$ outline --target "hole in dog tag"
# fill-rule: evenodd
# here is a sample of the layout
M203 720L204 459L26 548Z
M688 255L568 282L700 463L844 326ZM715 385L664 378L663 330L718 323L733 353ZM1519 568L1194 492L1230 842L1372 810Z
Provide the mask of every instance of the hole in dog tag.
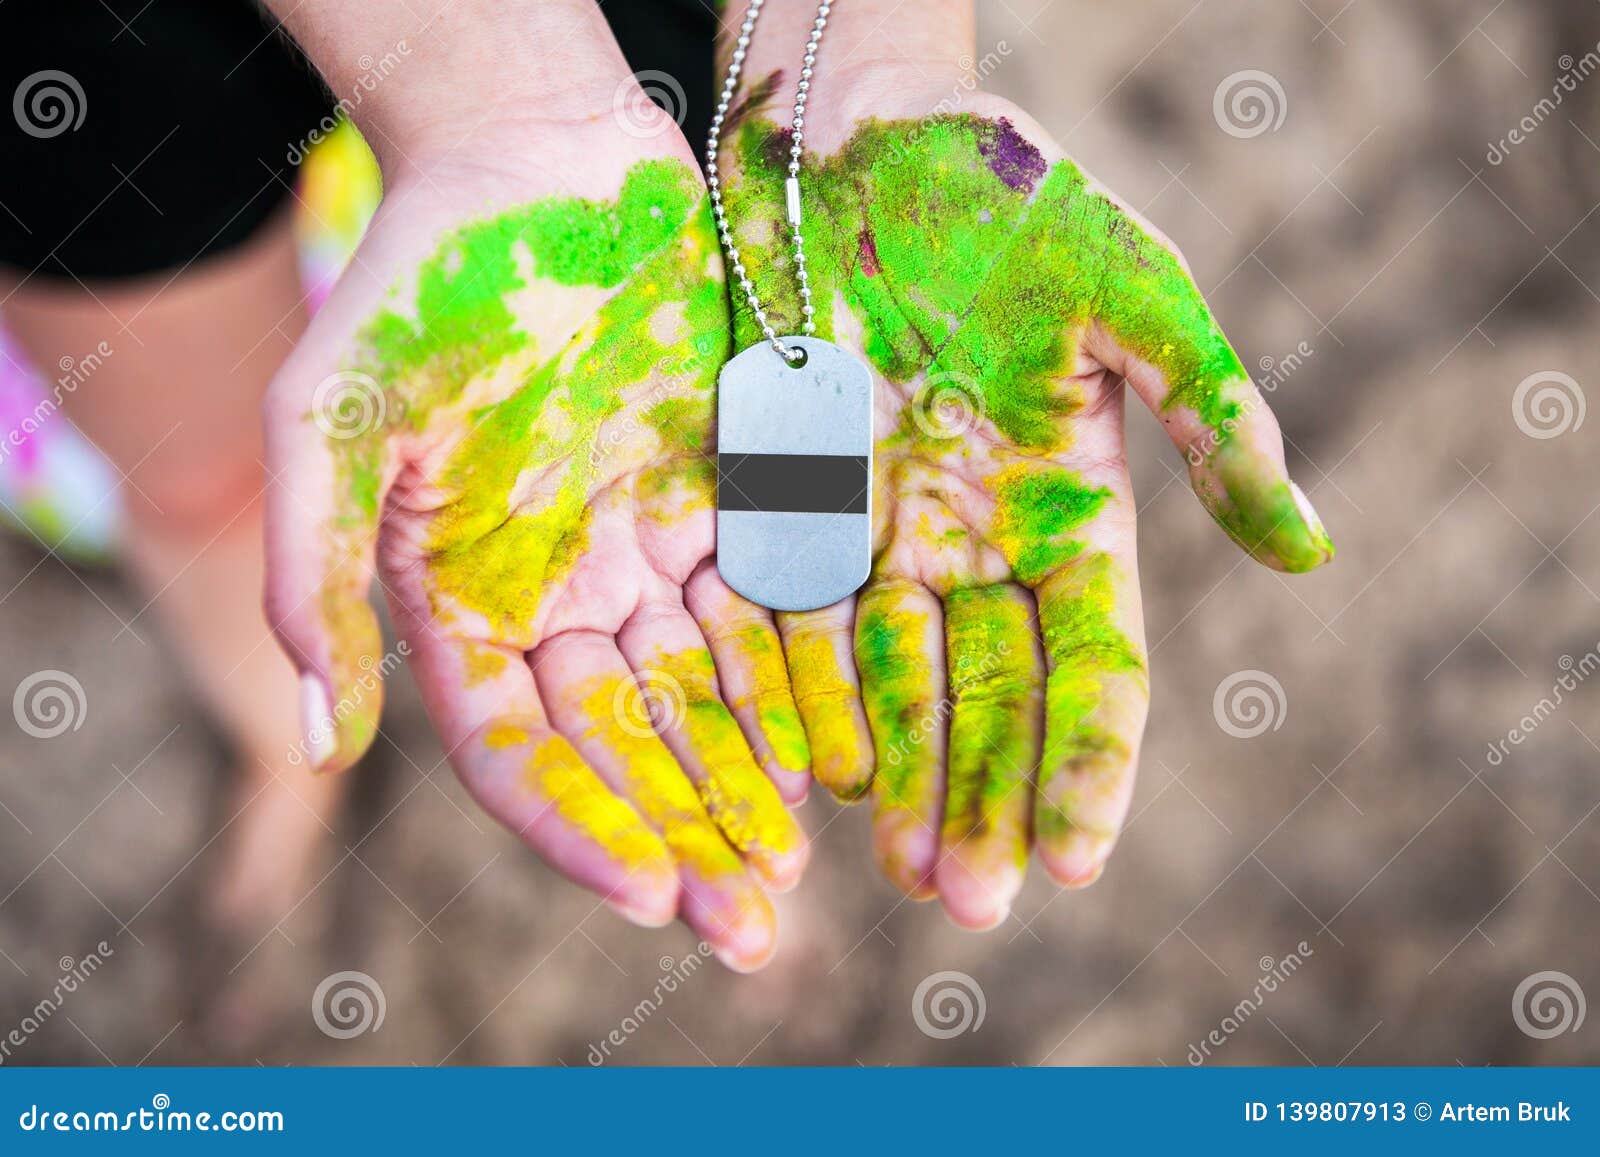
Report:
M717 564L724 581L746 599L775 610L800 611L828 606L850 595L866 581L871 563L872 380L867 365L832 343L806 337L783 337L783 344L803 350L807 358L799 365L791 365L765 341L731 359L719 375L718 416Z

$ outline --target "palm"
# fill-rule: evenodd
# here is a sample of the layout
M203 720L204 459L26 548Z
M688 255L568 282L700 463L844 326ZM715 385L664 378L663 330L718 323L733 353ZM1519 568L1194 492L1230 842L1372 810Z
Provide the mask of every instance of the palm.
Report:
M728 338L718 263L699 216L700 190L688 170L668 161L670 168L636 170L620 195L630 212L560 198L459 229L422 268L423 289L413 311L385 310L363 327L357 340L406 424L417 428L408 477L401 479L388 529L385 577L411 584L430 621L470 623L486 642L528 651L567 631L602 631L615 635L635 608L679 589L713 552L712 477L703 452L713 421L712 382ZM596 240L559 231L546 248L521 256L530 239L599 208L622 241L650 229L627 253L584 253ZM428 350L428 327L405 313L432 318L445 349ZM448 332L459 329L498 354L479 355ZM441 318L461 300L473 303L446 324ZM555 279L572 275L594 279L570 285ZM520 259L534 262L532 277L516 267Z
M1046 485L1057 479L1058 501L1069 508L1076 497L1087 506L1104 500L1073 481L1100 474L1122 482L1123 454L1118 395L1103 368L1078 376L1071 384L1083 397L1082 412L1057 419L1059 449L1043 456L1013 442L986 420L972 380L930 367L918 372L916 388L878 377L877 429L891 431L877 440L876 506L884 515L877 534L881 550L874 572L884 577L925 582L939 594L973 585L1013 581L1033 584L1053 570L1051 542L1029 536L1016 524L1015 489L1031 480ZM1068 552L1076 552L1070 544L1053 544Z
M487 187L480 173L444 174L391 196L348 274L290 365L276 423L295 430L281 472L295 490L336 496L315 556L294 564L318 575L314 598L280 574L273 598L283 632L337 688L359 685L381 646L364 598L374 534L377 570L433 719L470 791L563 870L639 922L658 923L680 913L732 965L755 966L771 951L773 914L762 888L791 885L805 858L804 840L762 766L791 793L806 769L806 750L771 620L726 591L712 567L714 475L703 452L712 426L714 376L728 346L726 299L700 178L679 154L633 163L603 196L542 195L538 180ZM340 764L357 754L376 723L377 695L363 695L338 730Z
M808 265L819 331L868 360L876 376L875 567L858 603L787 624L788 635L850 631L874 756L829 785L846 797L862 791L873 761L877 848L884 871L911 895L939 894L958 921L982 927L1003 919L1035 837L1049 869L1064 883L1084 884L1098 874L1126 811L1148 696L1133 550L1131 492L1124 462L1120 382L1126 377L1189 453L1195 487L1213 515L1256 558L1287 570L1309 569L1328 555L1326 537L1306 517L1285 476L1275 426L1178 259L1166 244L1093 184L1016 108L984 97L978 114L847 125L827 155L808 155L803 181ZM787 139L748 110L726 169L730 205L760 291L778 317L794 297L781 209ZM816 664L790 662L803 710ZM841 717L809 720L813 736L851 726Z

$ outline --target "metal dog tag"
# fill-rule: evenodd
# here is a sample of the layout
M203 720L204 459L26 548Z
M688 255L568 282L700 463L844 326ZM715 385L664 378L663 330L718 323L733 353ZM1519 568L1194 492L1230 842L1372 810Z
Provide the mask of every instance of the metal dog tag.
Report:
M805 364L793 367L765 341L732 358L719 375L718 419L717 561L726 584L748 600L776 610L797 611L826 607L846 597L865 583L871 564L872 382L869 368L833 343L806 337L783 337L784 344L805 350Z

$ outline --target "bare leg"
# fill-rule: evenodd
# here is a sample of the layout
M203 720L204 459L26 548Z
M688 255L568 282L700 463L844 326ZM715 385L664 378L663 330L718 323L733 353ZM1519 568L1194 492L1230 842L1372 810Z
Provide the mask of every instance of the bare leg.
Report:
M125 475L127 562L146 605L141 614L160 620L197 691L229 734L239 761L221 872L208 882L207 916L250 946L298 903L306 888L305 875L343 788L341 779L314 777L288 760L299 737L296 676L270 636L261 607L263 470L258 406L265 386L306 323L287 212L244 247L197 262L182 272L83 288L35 279L6 286L5 320L37 365L49 367L99 348L112 352L63 404L71 418Z

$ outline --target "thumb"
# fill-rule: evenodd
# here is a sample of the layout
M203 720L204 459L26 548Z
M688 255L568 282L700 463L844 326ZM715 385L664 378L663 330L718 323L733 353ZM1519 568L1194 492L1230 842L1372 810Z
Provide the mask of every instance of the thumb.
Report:
M1248 555L1274 569L1297 573L1312 570L1333 558L1334 546L1306 493L1289 477L1280 428L1262 393L1240 367L1218 374L1215 393L1197 406L1160 366L1128 351L1106 359L1157 416L1188 464L1191 487L1213 519Z
M1305 493L1288 476L1280 428L1260 389L1251 379L1213 317L1180 255L1161 237L1124 215L1118 227L1106 229L1108 256L1089 345L1101 362L1122 376L1157 417L1187 460L1192 488L1214 520L1252 557L1275 569L1303 573L1333 558L1333 544ZM1108 215L1119 211L1103 200Z
M263 407L268 477L266 510L266 617L299 673L303 736L298 754L315 770L339 771L353 764L373 742L382 707L382 634L369 597L382 498L392 476L387 440L388 398L373 377L355 370L328 370L324 360L313 370L299 351L292 355L267 393Z

